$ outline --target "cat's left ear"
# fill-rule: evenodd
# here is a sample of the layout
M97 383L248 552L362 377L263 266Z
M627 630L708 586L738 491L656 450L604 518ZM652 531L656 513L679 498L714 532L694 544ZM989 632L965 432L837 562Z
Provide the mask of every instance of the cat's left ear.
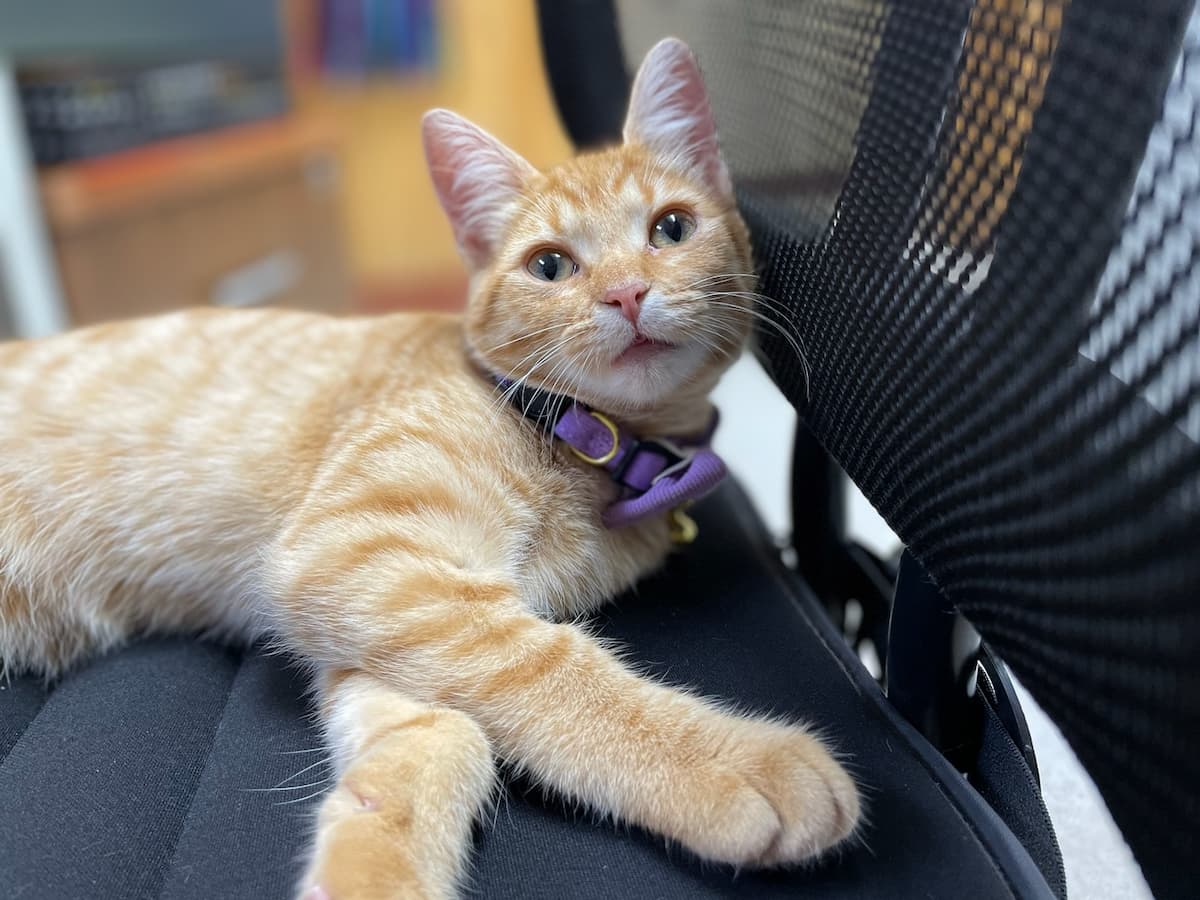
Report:
M682 158L704 184L722 196L732 200L733 192L731 180L720 153L715 124L704 83L696 60L686 44L675 38L666 38L655 45L643 60L635 80L623 132L625 143L640 144L669 158Z
M425 114L422 124L423 141L429 170L438 197L449 219L459 248L472 267L480 269L488 265L502 235L504 227L527 181L537 173L533 166L493 136L464 118L448 110L436 109Z

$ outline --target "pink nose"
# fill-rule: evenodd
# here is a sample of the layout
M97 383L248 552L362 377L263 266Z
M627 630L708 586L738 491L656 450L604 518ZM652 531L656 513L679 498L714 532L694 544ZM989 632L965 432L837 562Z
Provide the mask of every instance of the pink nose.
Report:
M629 322L636 325L639 316L641 303L648 290L648 286L643 282L633 282L625 285L607 290L604 299L604 303L615 306L619 306L622 314Z

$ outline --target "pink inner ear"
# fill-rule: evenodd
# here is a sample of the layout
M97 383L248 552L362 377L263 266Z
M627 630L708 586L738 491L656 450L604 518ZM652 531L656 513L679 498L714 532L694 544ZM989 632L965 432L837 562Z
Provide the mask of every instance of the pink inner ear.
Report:
M720 153L715 124L703 79L691 51L680 40L668 38L655 45L644 60L636 78L624 131L625 141L643 144L668 157L684 157L708 186L725 196L732 197L732 185Z
M423 124L423 136L427 163L436 192L449 220L460 249L475 268L485 265L491 257L513 203L533 169L528 163L489 134L458 115L445 110L434 110L426 115Z

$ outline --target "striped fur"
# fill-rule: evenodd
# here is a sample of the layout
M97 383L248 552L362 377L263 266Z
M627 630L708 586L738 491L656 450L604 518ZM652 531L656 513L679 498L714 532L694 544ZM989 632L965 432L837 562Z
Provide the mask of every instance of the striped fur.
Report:
M444 200L472 272L472 294L465 316L411 315L341 320L287 311L190 311L0 346L0 660L7 671L59 672L143 633L208 632L244 641L268 633L312 664L338 783L323 802L301 893L313 897L452 897L465 875L471 826L491 799L497 757L608 816L655 830L708 859L749 867L803 862L848 837L859 815L856 787L820 741L798 726L731 714L702 699L642 678L572 622L660 565L670 546L665 518L609 532L598 518L614 491L606 476L550 444L498 396L480 370L503 373L574 394L619 416L634 430L670 434L699 428L710 414L706 394L746 341L752 312L750 246L731 199L683 156L641 144L636 120L626 145L582 156L542 173L445 112L425 123L431 161L455 168ZM665 41L649 57L634 115L659 121L652 74L672 73L660 101L677 106L680 89L703 119L686 134L716 144L706 104L695 104L699 73L683 45ZM621 357L637 331L602 295L633 277L650 285L637 329L668 346L631 362ZM560 283L538 282L525 268L531 253L547 246L563 247L579 264L579 274ZM666 209L686 209L698 224L689 242L659 250L646 242L653 221ZM489 197L470 181L479 173L520 187Z

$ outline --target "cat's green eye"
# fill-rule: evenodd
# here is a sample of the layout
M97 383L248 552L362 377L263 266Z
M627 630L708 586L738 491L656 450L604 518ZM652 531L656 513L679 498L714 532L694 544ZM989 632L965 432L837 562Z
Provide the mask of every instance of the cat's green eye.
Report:
M659 217L652 227L649 238L651 245L657 248L663 248L679 244L687 240L694 232L696 228L695 220L689 215L683 211L675 210L666 213Z
M578 267L574 260L564 252L557 250L544 250L535 254L526 265L527 270L537 279L551 282L562 281L570 277L578 271Z

